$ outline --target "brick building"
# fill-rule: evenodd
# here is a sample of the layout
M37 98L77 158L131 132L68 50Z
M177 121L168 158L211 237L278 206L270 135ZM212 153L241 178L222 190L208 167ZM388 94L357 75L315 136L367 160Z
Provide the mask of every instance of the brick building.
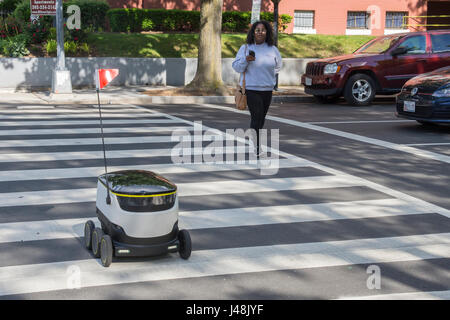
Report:
M343 34L381 35L399 32L429 29L449 29L450 26L422 26L425 24L450 25L450 17L419 18L419 16L450 15L450 0L435 0L431 1L425 0L281 0L279 7L280 14L288 14L294 17L286 32L291 33ZM200 0L107 0L112 7L121 8L129 7L142 8L160 8L171 9L200 10ZM252 0L224 0L224 11L250 11L252 6ZM271 0L261 0L261 10L268 11L273 11L273 4ZM410 26L402 26L403 21L407 22Z

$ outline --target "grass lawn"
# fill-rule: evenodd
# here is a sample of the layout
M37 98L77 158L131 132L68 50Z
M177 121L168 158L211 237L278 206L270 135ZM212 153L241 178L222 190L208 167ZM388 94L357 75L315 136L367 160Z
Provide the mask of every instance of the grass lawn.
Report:
M197 58L199 34L165 34L161 33L143 34L108 33L93 33L88 36L87 42L92 49L91 56L110 57L140 57L157 58L168 57ZM309 35L297 34L293 35L283 34L279 34L279 47L282 57L287 58L316 58L329 57L353 52L356 49L369 40L374 36L345 36L323 35ZM227 58L231 58L235 56L240 46L245 42L246 34L222 34L222 57Z

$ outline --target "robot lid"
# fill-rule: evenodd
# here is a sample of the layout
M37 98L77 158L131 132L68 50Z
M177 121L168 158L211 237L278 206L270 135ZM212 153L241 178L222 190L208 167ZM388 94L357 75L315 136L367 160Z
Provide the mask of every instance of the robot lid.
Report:
M139 170L125 170L109 173L107 175L109 190L112 192L119 195L147 196L154 195L161 195L174 194L177 189L176 185L165 178L151 171ZM99 181L106 187L106 173L98 177Z

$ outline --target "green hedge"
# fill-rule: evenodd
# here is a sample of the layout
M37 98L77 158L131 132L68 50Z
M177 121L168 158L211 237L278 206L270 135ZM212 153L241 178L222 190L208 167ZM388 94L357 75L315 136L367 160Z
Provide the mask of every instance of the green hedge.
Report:
M171 10L159 9L146 9L127 8L123 9L110 9L107 14L112 32L128 32L153 31L199 31L200 16L200 12L198 11Z
M67 17L67 7L71 5L76 5L80 7L81 15L81 29L89 29L94 31L101 30L106 27L106 15L110 7L106 1L102 0L70 0L63 3L63 8L64 16Z
M26 23L30 21L30 16L31 12L30 7L30 1L26 0L24 0L17 4L13 14L15 18L22 22L22 23Z
M152 9L123 8L125 9L112 9L107 12L111 31L116 32L163 31L199 31L200 25L200 11L195 11ZM226 11L222 13L222 30L232 32L244 32L248 29L251 18L251 12ZM280 30L285 30L287 26L292 20L291 16L284 14L280 16ZM273 16L272 12L261 12L261 19L273 22Z
M241 32L247 30L251 20L251 12L228 11L224 11L222 14L222 30L232 32Z
M286 14L282 14L280 15L279 16L279 24L278 28L280 31L284 31L292 21L293 17ZM271 22L275 21L274 20L274 16L273 12L261 12L260 18L262 19L260 20L265 20Z
M18 4L20 0L0 0L0 11L9 12L13 12Z

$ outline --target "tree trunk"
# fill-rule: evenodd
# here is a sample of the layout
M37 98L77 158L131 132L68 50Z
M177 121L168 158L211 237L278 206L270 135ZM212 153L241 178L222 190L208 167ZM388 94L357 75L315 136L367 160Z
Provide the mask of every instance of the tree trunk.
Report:
M272 1L274 5L274 45L277 46L278 46L278 31L279 25L278 27L279 11L279 2L282 0L272 0Z
M185 87L189 89L211 92L215 92L223 94L227 91L222 80L221 32L222 24L222 16L223 0L201 0L200 34L198 54L198 61L196 74L193 80Z

